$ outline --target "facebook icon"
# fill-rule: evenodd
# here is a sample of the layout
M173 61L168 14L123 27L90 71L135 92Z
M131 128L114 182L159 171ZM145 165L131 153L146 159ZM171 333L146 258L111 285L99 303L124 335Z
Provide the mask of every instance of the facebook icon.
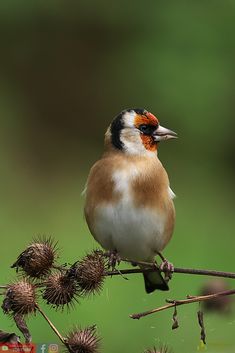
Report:
M40 353L45 353L46 349L46 344L41 344L40 347Z

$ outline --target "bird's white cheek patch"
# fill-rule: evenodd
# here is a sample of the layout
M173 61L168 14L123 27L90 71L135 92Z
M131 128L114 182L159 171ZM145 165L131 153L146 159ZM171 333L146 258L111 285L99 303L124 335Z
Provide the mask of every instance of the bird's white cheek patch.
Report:
M133 128L135 124L135 121L136 113L133 111L129 112L126 112L123 117L124 123L125 121L125 126L128 127Z

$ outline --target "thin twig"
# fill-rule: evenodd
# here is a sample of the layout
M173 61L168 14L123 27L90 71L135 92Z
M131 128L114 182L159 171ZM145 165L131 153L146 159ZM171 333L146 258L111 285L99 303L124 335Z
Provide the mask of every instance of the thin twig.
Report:
M190 274L197 275L203 275L220 277L229 278L234 278L235 280L235 273L233 272L228 272L213 270L198 269L188 268L176 268L178 267L174 268L174 273Z
M196 302L200 302L213 299L222 296L234 295L235 293L235 289L231 290L223 291L220 292L202 296L190 296L186 297L189 299L181 300L165 300L170 304L150 310L140 313L129 315L133 319L139 319L145 316L158 312L177 306L188 304Z
M37 309L44 318L55 333L59 338L63 344L67 346L65 339L63 337L51 321L47 316L42 310L37 303L36 306Z
M136 274L145 272L154 272L158 271L165 272L164 269L160 269L156 264L146 262L129 260L130 259L122 259L122 261L130 263L134 263L141 266L145 267L144 269L142 268L138 268L130 269L107 271L106 274L107 276L111 276L123 274ZM188 268L184 268L174 267L174 269L173 273L189 274L196 275L203 275L228 278L234 278L235 280L235 273L233 272L228 272L213 270L200 269Z
M143 269L126 269L122 270L118 270L108 271L105 272L105 276L113 276L117 275L134 274L143 273ZM147 268L146 272L154 272L154 270L148 269Z

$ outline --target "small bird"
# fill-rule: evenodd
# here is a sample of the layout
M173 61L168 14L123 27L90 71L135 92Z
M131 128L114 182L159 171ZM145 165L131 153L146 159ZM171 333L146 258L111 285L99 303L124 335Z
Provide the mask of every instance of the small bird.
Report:
M170 188L168 176L157 155L159 142L177 137L175 132L161 126L157 117L146 110L139 109L126 109L114 118L105 135L105 146L104 153L101 159L97 161L91 169L88 178L85 191L86 199L84 211L89 230L98 243L112 254L117 254L122 258L127 258L134 262L137 261L154 263L155 256L158 254L164 259L160 253L165 247L171 238L173 232L175 219L175 211L173 202L174 194ZM145 286L146 292L150 293L156 289L169 290L168 285L161 275L160 271L154 272L144 272ZM166 260L163 266L171 264Z

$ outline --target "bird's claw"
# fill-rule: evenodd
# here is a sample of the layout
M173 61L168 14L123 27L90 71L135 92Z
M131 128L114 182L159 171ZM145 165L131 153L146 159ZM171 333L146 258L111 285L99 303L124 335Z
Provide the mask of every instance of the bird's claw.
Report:
M161 264L159 268L163 273L164 271L165 276L165 280L168 282L172 277L172 275L174 271L174 265L167 260L165 259Z
M115 269L116 265L119 265L121 261L121 257L120 256L117 252L118 251L114 250L109 252L109 261L108 265L112 270L113 272Z

